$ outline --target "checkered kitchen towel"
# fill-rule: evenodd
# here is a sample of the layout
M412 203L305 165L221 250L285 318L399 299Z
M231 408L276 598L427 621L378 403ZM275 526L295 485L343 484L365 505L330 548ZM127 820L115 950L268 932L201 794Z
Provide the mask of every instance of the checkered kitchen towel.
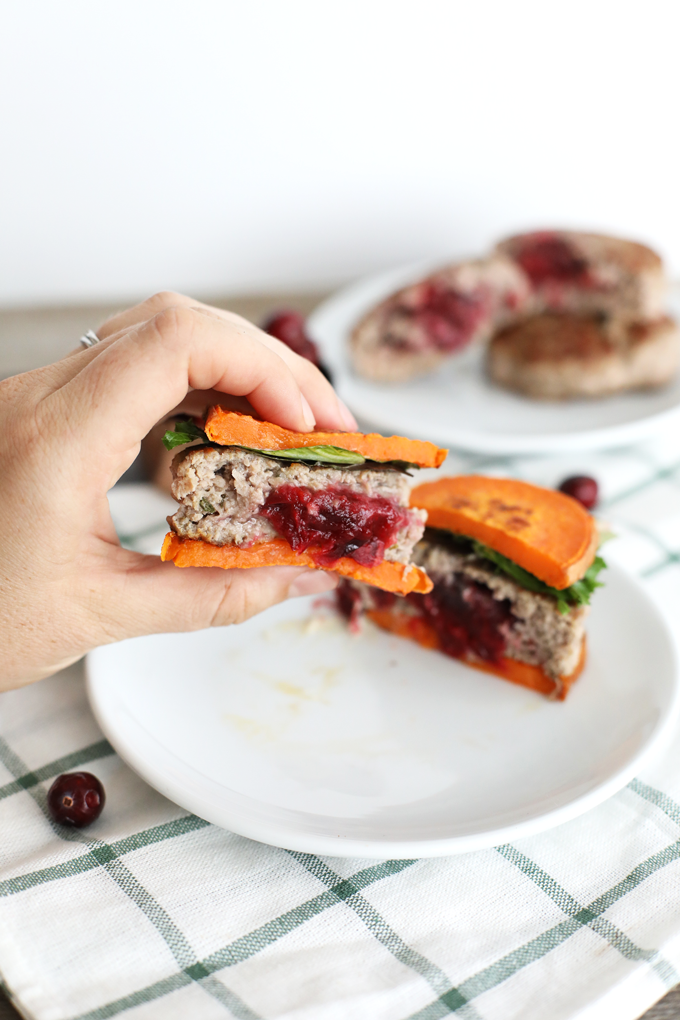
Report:
M543 835L449 859L381 862L325 858L265 846L218 829L165 801L126 768L100 734L85 700L81 665L32 687L0 696L0 972L5 989L27 1018L97 1020L121 1015L139 1020L265 1020L433 1020L454 1015L470 1020L559 1020L563 1018L632 1020L680 980L680 738L659 762L600 808ZM532 460L459 458L448 468L517 475L552 486L564 475L585 472L599 478L604 492L603 513L620 535L607 552L643 577L665 612L680 616L680 441L671 436L647 445L603 454ZM44 794L53 776L80 766L99 774L108 792L107 810L93 829L75 833L49 824ZM158 549L167 500L146 486L122 486L112 493L112 509L122 536L144 552Z

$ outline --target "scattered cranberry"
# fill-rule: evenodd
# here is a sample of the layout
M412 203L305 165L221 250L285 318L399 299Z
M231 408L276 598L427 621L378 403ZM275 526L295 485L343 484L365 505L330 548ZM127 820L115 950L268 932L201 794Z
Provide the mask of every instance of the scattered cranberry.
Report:
M89 825L98 818L105 804L105 793L101 782L93 775L87 772L76 772L59 775L50 788L47 795L47 803L53 819L60 824L70 825L79 828Z
M285 343L291 350L315 364L330 381L328 369L322 364L317 346L307 335L305 319L300 313L292 310L282 310L269 317L261 327L264 331Z
M572 497L582 504L588 510L593 509L597 503L598 499L598 485L594 478L586 476L573 476L564 480L559 486L559 490Z

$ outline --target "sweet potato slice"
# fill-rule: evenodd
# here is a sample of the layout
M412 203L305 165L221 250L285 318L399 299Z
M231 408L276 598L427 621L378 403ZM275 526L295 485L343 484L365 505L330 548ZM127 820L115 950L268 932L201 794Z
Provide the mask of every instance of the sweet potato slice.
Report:
M534 690L557 700L565 700L571 686L581 673L585 665L587 655L584 637L578 664L570 675L560 677L556 680L546 674L541 667L506 657L502 657L498 664L466 657L460 660L469 666L500 677L511 682ZM375 609L366 611L366 616L381 628L402 637L412 640L429 649L440 650L440 643L437 633L428 621L420 617L388 609Z
M259 421L250 416L216 406L209 409L204 428L209 439L217 444L244 446L254 449L281 450L323 445L335 446L361 454L368 459L380 462L401 461L412 463L422 467L440 467L448 451L426 441L413 440L397 436L385 437L375 433L323 432L297 433L271 423Z
M301 566L320 569L313 558L313 550L296 553L284 539L274 539L243 548L233 545L215 546L201 540L181 538L172 531L165 536L160 559L173 562L177 567L218 567L226 569L284 565ZM396 594L406 594L413 591L425 594L432 590L433 585L426 573L417 567L384 560L375 567L365 567L349 557L342 557L333 566L332 571Z
M547 584L558 589L564 589L581 578L594 559L598 543L598 533L594 519L576 500L562 493L515 480L470 475L444 478L417 486L411 492L411 505L428 511L428 526L451 531L476 539L505 556Z

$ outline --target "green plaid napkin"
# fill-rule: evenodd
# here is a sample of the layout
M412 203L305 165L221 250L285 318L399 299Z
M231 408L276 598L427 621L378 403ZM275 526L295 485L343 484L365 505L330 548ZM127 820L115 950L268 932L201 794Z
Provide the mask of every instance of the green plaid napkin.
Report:
M24 1016L44 1020L97 1020L122 1015L139 1020L238 1018L244 1020L433 1020L454 1015L469 1020L587 1020L633 1020L680 980L680 739L652 768L599 808L546 834L488 850L445 859L383 862L325 858L264 846L216 828L174 806L144 784L117 757L98 730L86 702L80 663L45 682L0 697L0 973L3 985ZM588 473L600 479L604 497L600 511L620 535L607 554L642 575L665 613L677 618L680 596L680 440L670 435L649 444L608 453L545 459L451 457L445 470L512 474L552 486L567 474ZM92 829L74 833L49 823L44 796L53 776L78 767L94 770L107 788L107 809ZM112 510L123 541L146 552L158 550L170 501L146 486L120 486L111 493Z

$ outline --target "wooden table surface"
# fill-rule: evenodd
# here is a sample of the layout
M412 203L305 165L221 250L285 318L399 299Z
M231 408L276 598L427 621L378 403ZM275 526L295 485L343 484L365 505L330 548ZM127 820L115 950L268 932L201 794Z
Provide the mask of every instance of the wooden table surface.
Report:
M58 359L78 346L78 339L88 328L94 328L111 314L125 306L124 302L119 304L45 308L0 309L0 378L30 370ZM244 296L203 296L201 300L232 310L256 323L260 324L266 315L279 308L292 308L306 314L324 297L324 293L278 293ZM680 985L670 992L644 1015L644 1020L680 1020ZM0 992L0 1020L20 1020L20 1015Z

